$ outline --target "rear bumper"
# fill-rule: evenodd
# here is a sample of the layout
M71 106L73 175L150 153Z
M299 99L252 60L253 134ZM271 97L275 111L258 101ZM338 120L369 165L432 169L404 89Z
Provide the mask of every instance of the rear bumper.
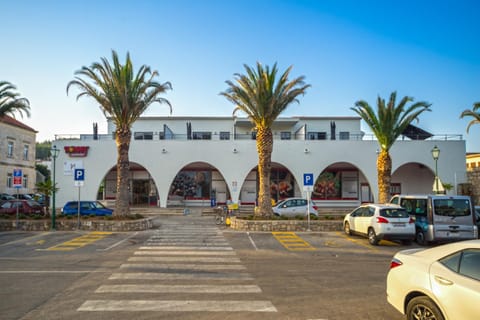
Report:
M381 234L377 234L377 238L383 240L412 240L412 242L415 238L415 234L409 233L379 233Z

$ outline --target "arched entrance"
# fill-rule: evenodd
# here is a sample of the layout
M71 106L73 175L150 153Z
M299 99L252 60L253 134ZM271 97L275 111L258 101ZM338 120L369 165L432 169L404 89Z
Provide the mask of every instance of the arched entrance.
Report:
M434 172L428 167L420 163L414 163L412 162L404 164L392 172L391 185L391 194L427 194L432 193L435 176Z

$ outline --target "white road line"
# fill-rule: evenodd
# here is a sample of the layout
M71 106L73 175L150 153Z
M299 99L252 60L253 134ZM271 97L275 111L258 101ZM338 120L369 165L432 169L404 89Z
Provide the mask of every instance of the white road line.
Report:
M1 246L6 246L8 245L17 243L27 241L25 240L30 240L46 236L46 235L51 233L47 232L43 232L43 233L27 237L1 244L0 245Z
M127 261L142 262L202 262L207 263L205 262L212 263L240 263L240 259L232 257L223 258L219 257L158 257L147 256L143 257L130 257Z
M120 241L114 244L109 247L102 249L97 249L97 251L107 251L117 246L131 238L137 235L138 233L139 232L135 232L135 233Z
M242 265L209 265L187 264L163 264L148 263L144 264L123 264L119 267L123 269L129 268L132 269L138 268L151 269L176 269L185 270L183 269L192 270L245 270L246 268Z
M258 249L255 243L251 237L248 231L247 234L247 235L252 245L257 252L258 250Z
M139 248L139 250L210 250L214 251L217 250L219 251L224 250L229 251L233 251L233 247L221 246L144 246Z
M99 293L220 293L224 294L235 293L262 293L261 289L256 285L143 285L127 284L125 285L102 285L94 292Z
M228 272L202 273L161 273L157 272L137 273L115 273L110 276L108 280L255 280L250 274L246 273Z
M236 253L233 251L216 251L218 252L212 251L180 251L162 250L158 250L154 251L151 250L147 251L138 251L134 252L134 255L149 256L174 256L178 255L185 256L236 256Z
M236 301L232 300L226 301L207 300L203 301L181 300L171 300L167 301L159 300L88 300L81 306L76 311L174 311L186 311L193 312L191 311L230 312L277 312L277 310L270 301Z

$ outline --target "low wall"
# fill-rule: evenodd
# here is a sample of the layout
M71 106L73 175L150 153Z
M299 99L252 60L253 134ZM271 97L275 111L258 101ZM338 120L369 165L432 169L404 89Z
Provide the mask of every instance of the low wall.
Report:
M263 231L267 232L278 231L290 231L294 232L303 231L308 231L308 220L248 220L235 217L232 217L230 227L235 230L248 231ZM343 229L342 220L310 220L310 231L339 231Z
M56 230L61 231L83 230L88 231L112 231L116 232L137 231L149 230L153 225L153 219L151 218L124 221L108 220L90 220L80 219L80 228L78 228L78 219L62 219L56 220ZM13 231L17 230L24 231L51 231L51 220L18 220L18 226L16 220L0 220L0 231Z

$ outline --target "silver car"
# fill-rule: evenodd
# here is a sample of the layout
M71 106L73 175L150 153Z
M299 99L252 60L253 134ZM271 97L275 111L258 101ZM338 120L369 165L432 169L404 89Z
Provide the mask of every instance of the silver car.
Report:
M306 216L308 208L308 200L301 198L288 198L280 201L272 207L274 214L278 216L292 217L299 216ZM313 215L318 216L318 213L311 201L309 211Z

